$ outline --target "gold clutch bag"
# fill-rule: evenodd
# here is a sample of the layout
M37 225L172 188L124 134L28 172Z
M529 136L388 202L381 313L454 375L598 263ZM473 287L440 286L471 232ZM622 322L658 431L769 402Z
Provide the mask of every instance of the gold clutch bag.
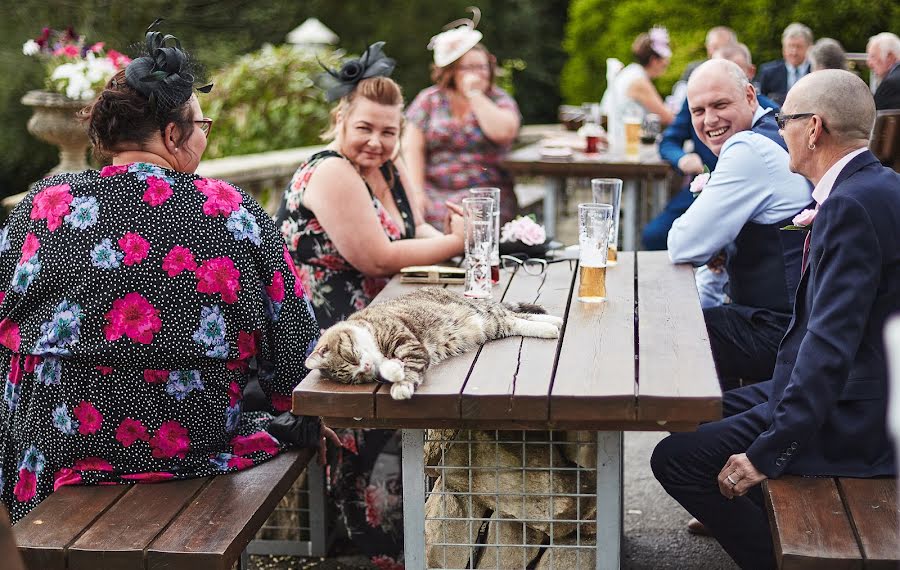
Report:
M433 266L411 266L400 269L400 282L414 284L462 284L465 280L465 269L454 267L431 265Z

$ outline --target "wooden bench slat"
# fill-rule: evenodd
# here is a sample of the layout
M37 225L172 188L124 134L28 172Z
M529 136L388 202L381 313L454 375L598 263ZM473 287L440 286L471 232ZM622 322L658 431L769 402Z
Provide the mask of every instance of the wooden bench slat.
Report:
M306 415L371 418L375 416L374 401L374 394L378 388L378 384L344 384L324 378L317 369L307 375L292 392L292 412L298 415Z
M144 550L164 529L177 513L185 507L203 486L210 483L210 477L168 482L161 484L136 484L91 525L89 529L69 548L69 570L92 570L102 567L140 568L143 564Z
M150 546L147 551L147 568L154 570L196 570L200 568L215 570L230 570L240 554L308 463L313 454L311 449L287 451L268 461L240 472L219 476L203 489Z
M721 394L702 313L696 310L697 292L692 269L689 265L671 263L666 252L640 252L638 256L638 395L638 419L663 422L692 420L696 422L721 418ZM676 277L678 273L691 274Z
M65 486L56 491L21 519L13 528L19 549L27 567L45 570L64 570L66 566L66 548L71 544L99 517L124 494L130 489L128 485L90 487L74 486Z
M634 253L620 252L617 266L608 268L606 274L608 301L601 303L582 303L577 300L577 291L573 292L551 392L553 396L550 413L551 420L584 420L588 421L609 420L633 420L635 416L634 305ZM578 277L574 276L573 286L578 287ZM602 370L599 376L591 370Z
M897 569L900 557L900 529L898 523L897 481L893 478L866 479L840 478L838 484L848 512L850 513L867 569L874 568Z
M830 478L812 478L792 476L765 481L764 494L772 528L776 558L780 570L821 570L862 568L861 554L834 480Z
M549 388L559 341L531 338L513 337L490 342L484 346L463 390L461 405L462 417L468 419L547 419L549 415ZM562 318L565 312L568 292L572 285L575 261L571 264L564 262L549 265L544 276L529 275L519 268L506 291L504 302L540 303L548 313Z

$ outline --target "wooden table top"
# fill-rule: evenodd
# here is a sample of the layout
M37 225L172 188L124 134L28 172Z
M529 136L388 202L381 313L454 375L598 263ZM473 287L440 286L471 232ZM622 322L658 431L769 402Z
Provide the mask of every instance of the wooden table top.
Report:
M502 165L514 175L592 177L600 176L626 178L664 178L674 172L670 165L661 159L655 145L641 145L639 155L633 158L627 157L621 152L605 152L589 154L576 151L568 158L547 158L540 155L541 143L534 143L510 152L502 161Z
M331 426L418 428L450 427L495 429L684 430L721 417L721 396L691 266L670 264L666 252L620 252L618 265L607 269L608 301L597 305L577 302L577 261L551 264L543 277L520 273L504 274L493 292L495 300L535 302L565 319L561 337L555 340L515 337L490 342L477 351L454 357L432 368L411 400L394 401L387 387L379 384L345 385L321 377L315 370L293 392L293 413L324 416ZM418 286L400 284L395 277L375 301L395 297Z

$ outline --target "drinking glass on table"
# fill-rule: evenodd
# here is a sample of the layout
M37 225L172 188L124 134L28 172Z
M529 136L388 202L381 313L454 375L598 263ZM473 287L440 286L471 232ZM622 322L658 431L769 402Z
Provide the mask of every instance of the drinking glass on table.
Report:
M608 265L613 266L617 264L617 247L619 227L619 221L621 198L623 183L622 179L610 178L596 178L591 180L592 192L592 202L600 204L607 204L611 205L613 209L612 220L608 245Z
M492 187L477 187L469 189L470 197L481 198L491 198L494 202L493 213L492 217L493 245L491 255L491 282L496 285L499 281L500 257L499 251L500 229L500 188Z
M595 303L607 300L605 279L608 253L608 243L613 214L613 207L608 204L587 203L578 205L579 225L579 279L578 300L582 302Z
M465 238L465 256L466 274L464 294L469 297L486 298L491 296L491 260L494 238L492 223L494 201L490 198L465 198L462 202L464 214Z

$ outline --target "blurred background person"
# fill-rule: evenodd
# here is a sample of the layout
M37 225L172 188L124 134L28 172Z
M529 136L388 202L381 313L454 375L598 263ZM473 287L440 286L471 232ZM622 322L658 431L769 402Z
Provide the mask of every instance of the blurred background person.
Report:
M716 26L708 30L705 39L704 45L708 59L712 58L714 53L721 48L738 42L737 36L732 28L725 26ZM673 87L671 95L666 98L666 105L676 113L681 109L686 97L687 83L692 72L706 60L696 60L689 63L679 79Z
M782 33L782 59L761 64L756 84L757 91L781 105L788 91L799 79L810 72L811 67L807 57L808 50L813 45L814 37L810 28L801 23L794 22L788 25Z
M880 81L874 95L876 110L896 109L900 108L900 39L896 34L889 32L883 32L870 38L867 47L867 65Z
M808 56L811 66L811 71L818 71L824 69L840 69L847 70L848 65L845 52L842 45L838 41L831 38L820 38L809 50Z
M518 135L521 119L517 104L510 95L495 85L497 66L496 59L480 42L483 34L475 29L480 13L475 9L475 20L463 19L449 24L447 30L433 37L428 47L435 53L431 77L434 84L420 92L406 110L407 125L404 130L402 153L416 198L426 222L442 228L447 211L445 201L460 203L471 187L499 187L501 191L501 224L511 220L518 208L511 175L499 164Z
M666 105L651 81L667 71L672 53L670 46L668 33L665 28L655 27L648 32L638 35L632 45L632 54L635 61L618 72L603 97L601 103L606 113L621 121L626 113L637 113L636 119L642 121L645 115L651 113L658 115L663 126L669 125L674 119L674 114Z

